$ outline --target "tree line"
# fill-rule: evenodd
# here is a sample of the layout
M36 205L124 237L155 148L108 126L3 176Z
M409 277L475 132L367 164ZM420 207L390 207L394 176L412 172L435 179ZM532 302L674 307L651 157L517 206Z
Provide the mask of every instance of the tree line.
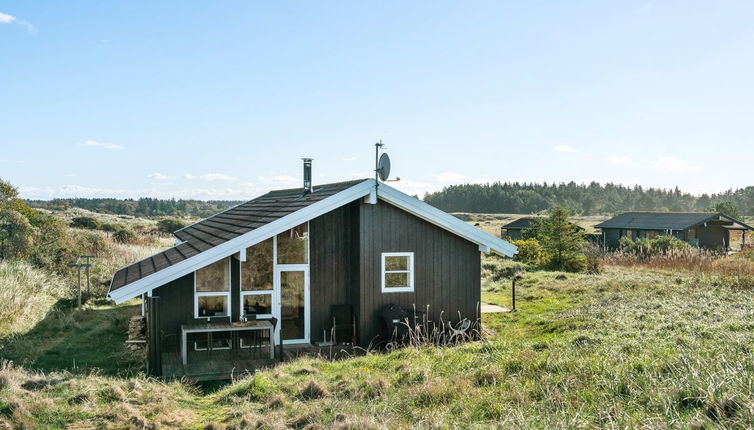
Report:
M694 195L680 191L678 187L672 189L631 187L609 183L605 184L594 182L589 184L565 183L539 183L495 182L496 183L454 185L446 187L443 190L425 195L424 201L446 212L507 213L529 214L561 207L580 215L607 215L628 211L697 211L718 210L723 207L730 216L742 215L754 215L754 186L712 194Z
M39 200L27 200L28 205L36 209L63 210L70 208L80 208L95 212L122 215L129 215L139 217L162 217L167 216L201 218L207 217L241 203L241 201L226 201L218 200L204 201L198 200L143 198L135 199L96 198L65 198L67 199Z

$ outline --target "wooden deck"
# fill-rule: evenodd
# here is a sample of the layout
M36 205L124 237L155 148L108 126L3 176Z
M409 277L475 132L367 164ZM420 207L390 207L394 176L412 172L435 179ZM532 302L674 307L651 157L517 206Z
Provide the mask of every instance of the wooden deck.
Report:
M262 351L251 351L247 349L237 350L213 350L209 354L205 351L188 351L188 364L183 366L180 352L162 353L162 377L167 380L185 378L196 381L221 380L228 380L259 369L273 366L276 362L270 359L266 348L262 348Z
M248 349L234 350L214 350L209 354L205 351L188 351L188 364L183 367L180 351L162 353L162 378L168 380L185 378L195 381L228 380L260 369L269 368L281 362L277 359L273 360L269 359L268 349L263 347L253 352ZM319 347L309 344L301 344L297 345L284 345L283 361L288 361L303 356L317 356L329 360L336 360L362 354L363 350L355 350L351 347L344 345L328 347ZM280 350L276 347L276 358Z

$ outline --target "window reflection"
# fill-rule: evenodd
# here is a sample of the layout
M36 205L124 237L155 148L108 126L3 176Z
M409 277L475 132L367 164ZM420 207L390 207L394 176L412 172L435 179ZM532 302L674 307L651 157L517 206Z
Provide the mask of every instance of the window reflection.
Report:
M241 289L245 291L273 290L273 239L270 238L266 240L246 249L246 261L242 263L242 268L241 272L242 276Z
M292 229L282 233L277 236L277 264L308 264L308 224L304 223Z

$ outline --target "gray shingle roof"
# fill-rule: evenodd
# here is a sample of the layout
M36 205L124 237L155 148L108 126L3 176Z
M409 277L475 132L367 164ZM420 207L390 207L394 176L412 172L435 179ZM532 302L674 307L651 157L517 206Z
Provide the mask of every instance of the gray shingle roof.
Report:
M710 212L627 212L596 225L595 228L610 228L625 229L648 230L685 230L706 222L718 219L721 217L731 222L734 222L747 228L751 228L744 224L722 213Z
M520 230L529 229L533 228L532 222L536 220L544 217L524 217L513 221L501 227L502 229L511 230ZM584 230L584 228L574 223L570 223L577 229L580 230Z
M305 194L303 188L299 188L273 191L190 225L173 233L182 243L118 270L113 277L110 288L111 292L147 276L253 230L340 192L366 180L362 179L350 181L314 186L314 192Z

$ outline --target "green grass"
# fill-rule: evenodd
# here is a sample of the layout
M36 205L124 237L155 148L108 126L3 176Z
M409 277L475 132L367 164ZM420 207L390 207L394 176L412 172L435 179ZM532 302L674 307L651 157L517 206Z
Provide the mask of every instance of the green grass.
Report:
M128 378L62 373L37 374L27 369L6 366L0 370L0 419L25 428L122 427L230 428L630 428L750 428L754 418L754 285L749 278L609 267L602 274L593 275L530 271L519 284L516 313L485 314L486 340L448 348L408 348L389 354L372 354L334 362L308 357L255 374L206 395L180 382L167 384L137 376ZM80 331L66 331L71 347L55 345L61 357L69 357L89 345L94 350L113 340L95 328L109 320L117 338L113 316L130 308L94 308L78 324ZM483 300L508 306L510 281L497 275L507 262L486 258ZM38 355L37 367L48 369L70 362L42 354Z

